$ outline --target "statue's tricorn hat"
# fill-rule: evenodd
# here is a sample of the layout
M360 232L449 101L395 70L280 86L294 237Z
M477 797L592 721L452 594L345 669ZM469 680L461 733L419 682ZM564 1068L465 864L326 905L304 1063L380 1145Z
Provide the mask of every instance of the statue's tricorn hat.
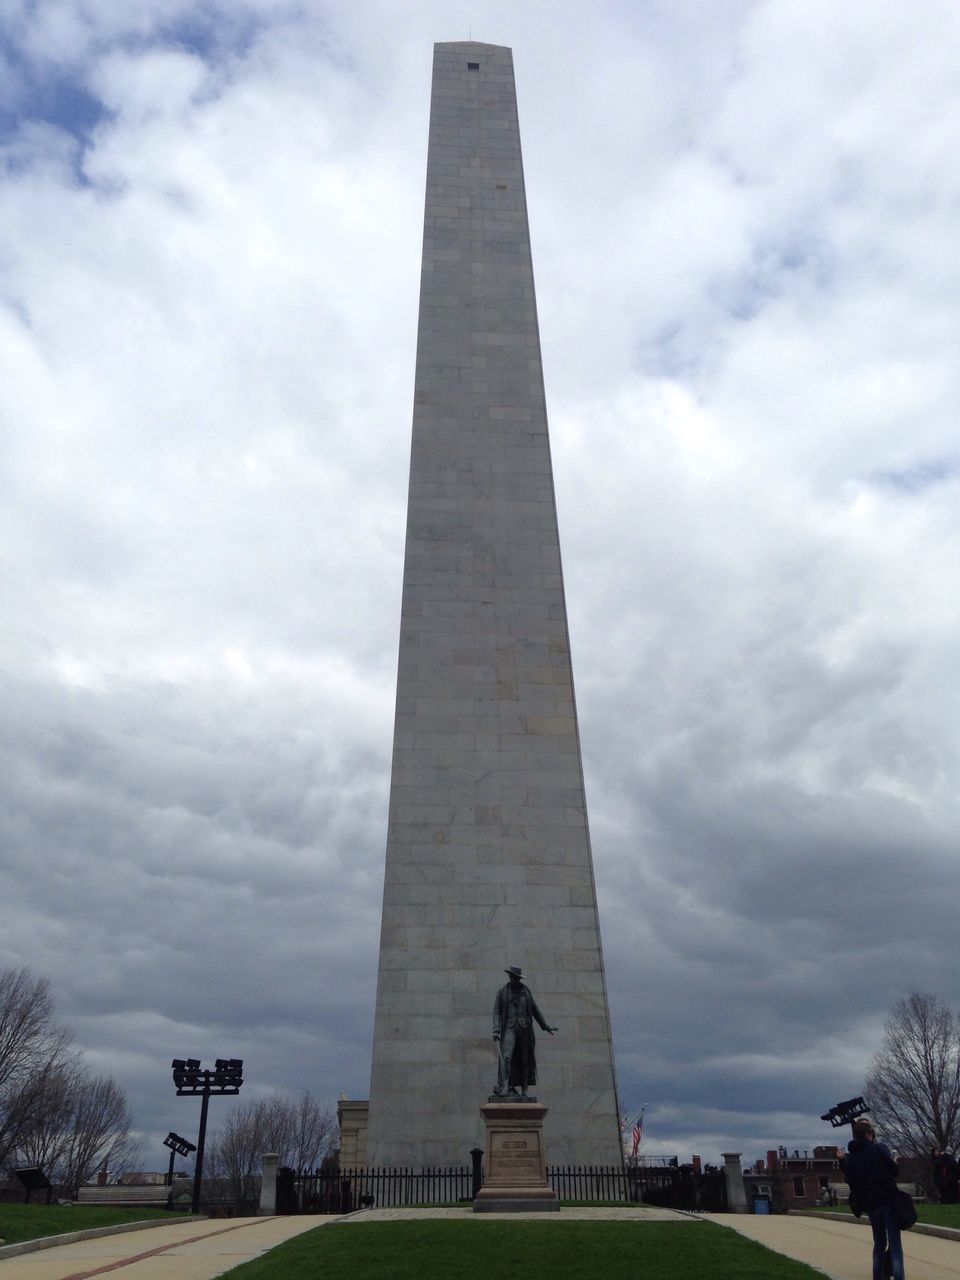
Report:
M522 975L521 968L517 966L512 966L504 970L509 976L519 978L517 979L522 979Z

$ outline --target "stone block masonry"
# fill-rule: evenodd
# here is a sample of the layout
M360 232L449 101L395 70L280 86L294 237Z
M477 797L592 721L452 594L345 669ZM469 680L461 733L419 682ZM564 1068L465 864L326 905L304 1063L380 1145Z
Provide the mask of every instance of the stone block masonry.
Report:
M545 1015L561 1029L556 1037L538 1034L539 1098L549 1106L545 1136L550 1163L618 1163L620 1150L614 1067L572 677L511 50L472 42L435 45L395 730L370 1098L368 1156L373 1165L466 1164L485 1134L479 1111L496 1079L496 1055L491 1036L491 1009L507 965L520 965Z

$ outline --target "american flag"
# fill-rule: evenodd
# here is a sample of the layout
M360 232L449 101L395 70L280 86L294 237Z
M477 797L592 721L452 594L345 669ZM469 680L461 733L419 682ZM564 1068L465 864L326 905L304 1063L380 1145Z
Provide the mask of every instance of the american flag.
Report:
M631 1156L636 1158L642 1140L643 1126L643 1111L641 1111L633 1126L632 1135L632 1145Z

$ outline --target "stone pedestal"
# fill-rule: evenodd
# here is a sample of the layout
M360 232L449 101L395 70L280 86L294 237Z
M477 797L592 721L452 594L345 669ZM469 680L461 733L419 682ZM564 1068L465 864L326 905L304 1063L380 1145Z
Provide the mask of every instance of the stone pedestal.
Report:
M277 1188L279 1155L274 1153L264 1153L262 1157L262 1177L259 1201L258 1216L271 1216L276 1214L277 1208Z
M736 1213L748 1213L748 1207L741 1163L741 1153L726 1152L722 1154L727 1191L728 1211Z
M486 1128L485 1156L486 1168L484 1183L473 1204L474 1212L559 1211L559 1200L547 1181L542 1126L548 1107L536 1102L497 1102L485 1103L480 1109Z

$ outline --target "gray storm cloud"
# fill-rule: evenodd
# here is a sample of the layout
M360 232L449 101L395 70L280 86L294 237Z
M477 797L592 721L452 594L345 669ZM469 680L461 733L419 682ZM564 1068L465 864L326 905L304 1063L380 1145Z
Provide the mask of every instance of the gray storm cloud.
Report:
M431 47L465 35L514 46L578 703L622 1100L648 1104L645 1144L652 1155L814 1144L826 1106L859 1090L887 1008L911 987L960 1001L951 957L957 916L957 375L956 80L942 53L958 30L952 4L874 4L868 17L820 3L523 6L446 4L211 4L205 19L177 0L134 15L126 4L10 3L0 116L0 425L1 799L4 881L0 960L44 973L92 1063L124 1084L148 1151L178 1119L167 1065L172 1055L245 1057L249 1092L366 1096L389 772Z

